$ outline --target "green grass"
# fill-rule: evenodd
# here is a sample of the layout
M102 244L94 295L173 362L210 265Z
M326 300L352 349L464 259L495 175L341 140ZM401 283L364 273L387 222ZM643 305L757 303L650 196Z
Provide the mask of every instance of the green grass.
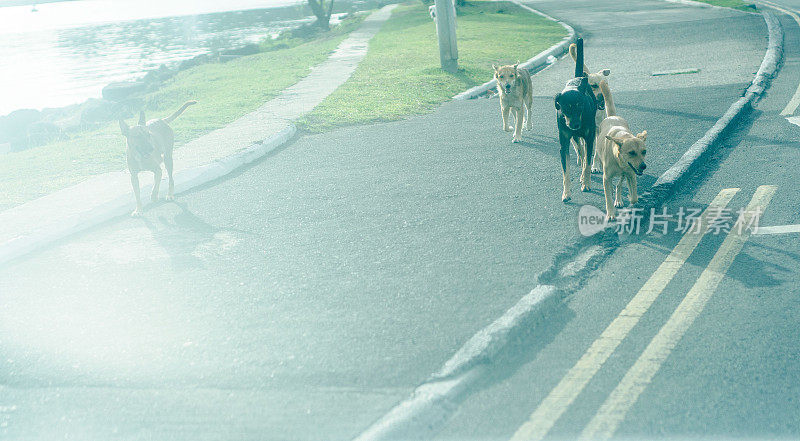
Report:
M175 111L181 104L190 99L197 99L199 103L188 110L172 124L176 134L176 148L187 142L213 130L224 126L255 109L306 75L311 67L325 60L346 35L360 24L361 18L344 21L341 26L312 41L304 41L296 38L282 39L279 43L290 47L264 52L222 63L205 64L180 72L157 91L145 96L147 118L164 117ZM90 131L71 134L70 139L2 156L0 172L0 211L77 183L92 175L125 169L125 142L115 121ZM276 43L266 43L266 48L270 49ZM135 124L135 118L128 121Z
M749 12L756 12L757 10L754 4L745 2L741 0L696 0L701 2L717 6L730 8L744 11Z
M396 8L392 16L370 43L368 54L349 80L300 121L299 127L312 132L318 132L344 125L393 120L429 111L463 90L490 80L493 74L491 63L505 64L526 60L561 40L566 34L565 30L558 24L526 11L510 2L470 2L458 11L458 32L459 71L455 74L447 73L440 68L435 26L428 14L427 7L417 2Z
M418 2L400 6L370 43L369 52L350 79L300 122L301 127L311 131L321 131L342 125L392 120L429 111L463 90L492 79L491 63L509 63L527 59L559 41L566 33L561 26L506 2L481 2L460 6L458 20L459 70L455 75L440 70L435 26L429 16L427 7ZM210 131L224 126L255 109L306 75L310 67L323 61L361 20L347 20L341 27L311 41L295 38L286 38L264 44L265 52L224 63L205 64L179 73L159 90L145 97L148 118L167 116L188 99L200 101L172 124L176 134L176 148ZM72 134L70 139L3 156L0 168L0 211L84 180L92 175L124 169L124 141L115 122L90 131Z

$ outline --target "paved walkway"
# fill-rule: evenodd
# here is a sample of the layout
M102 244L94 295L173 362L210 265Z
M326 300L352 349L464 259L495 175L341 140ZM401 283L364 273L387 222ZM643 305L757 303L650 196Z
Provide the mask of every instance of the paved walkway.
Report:
M175 152L175 169L176 191L181 192L224 175L246 162L251 162L289 138L295 132L291 122L313 109L350 77L366 54L369 42L388 18L396 5L389 5L369 15L360 27L341 43L329 58L312 69L310 74L255 111L220 129L214 131L186 144ZM0 213L0 263L13 259L68 234L82 230L131 211L135 207L128 171L116 171L95 176L83 182ZM147 200L152 184L152 176L146 173L141 176L143 199Z

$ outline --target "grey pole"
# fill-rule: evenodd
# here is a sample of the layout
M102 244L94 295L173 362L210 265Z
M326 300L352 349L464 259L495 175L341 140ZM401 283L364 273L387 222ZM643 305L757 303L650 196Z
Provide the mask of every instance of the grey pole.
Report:
M457 60L458 58L456 35L456 15L455 11L454 0L435 0L435 19L437 31L441 65L443 70L453 73L457 72L458 66Z

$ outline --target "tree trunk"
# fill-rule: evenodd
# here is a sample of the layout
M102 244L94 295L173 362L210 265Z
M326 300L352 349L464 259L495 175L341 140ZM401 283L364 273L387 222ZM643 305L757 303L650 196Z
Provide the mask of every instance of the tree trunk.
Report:
M325 4L325 0L308 0L308 3L317 20L314 25L326 30L330 28L329 24L331 16L334 0L329 0L327 5Z

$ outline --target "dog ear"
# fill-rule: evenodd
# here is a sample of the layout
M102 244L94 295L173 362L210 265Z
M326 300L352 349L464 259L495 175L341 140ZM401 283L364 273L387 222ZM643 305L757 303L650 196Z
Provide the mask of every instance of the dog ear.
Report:
M603 75L605 76L609 76L611 72L610 69L604 69L602 72Z
M605 135L606 139L610 140L620 147L623 145L623 140L618 138L613 137L608 135Z
M521 62L517 61L516 64L513 65L515 72L516 72L520 63Z
M492 67L494 70L496 74L499 70L499 67L497 66L496 66L493 62Z
M142 109L139 114L139 118L138 125L143 126L146 124L145 113Z
M121 119L119 121L119 125L122 135L123 135L127 137L129 134L129 127L125 121Z
M561 110L559 100L562 94L560 92L556 94L554 98L555 107L557 110Z
M647 135L647 131L646 130L636 135L636 137L642 140L642 141L646 140Z

